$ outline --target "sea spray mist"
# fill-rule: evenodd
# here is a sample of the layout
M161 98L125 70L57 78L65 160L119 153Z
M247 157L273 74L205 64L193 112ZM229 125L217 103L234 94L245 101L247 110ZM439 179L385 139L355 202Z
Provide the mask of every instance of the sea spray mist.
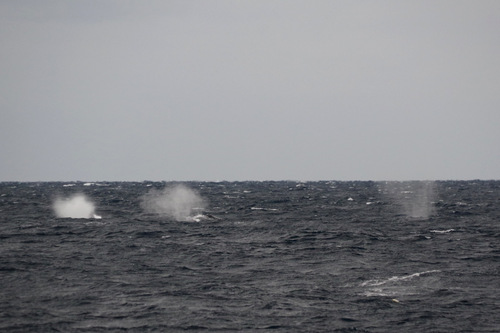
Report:
M95 204L83 194L79 193L72 196L68 198L56 198L52 206L55 214L59 218L83 218L87 219L92 218L101 218L95 214Z
M162 190L151 190L141 198L141 206L145 212L159 215L165 217L171 218L177 221L187 221L192 219L193 214L197 211L204 209L207 205L206 201L194 190L184 185L180 184L175 186L166 188Z

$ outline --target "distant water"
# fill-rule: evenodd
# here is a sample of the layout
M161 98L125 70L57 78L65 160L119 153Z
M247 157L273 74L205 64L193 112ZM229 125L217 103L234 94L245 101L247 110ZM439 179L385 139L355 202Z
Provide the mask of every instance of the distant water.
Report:
M146 332L150 331L309 332L500 332L500 181L445 181L440 182L252 182L184 183L178 195L175 183L132 182L88 183L0 183L0 332ZM72 209L83 211L83 215L72 215ZM55 208L62 204L64 214Z

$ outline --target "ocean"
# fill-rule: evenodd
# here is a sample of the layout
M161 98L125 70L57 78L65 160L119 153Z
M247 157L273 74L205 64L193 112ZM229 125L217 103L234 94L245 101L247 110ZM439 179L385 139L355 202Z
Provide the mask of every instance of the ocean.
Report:
M500 181L469 181L397 182L333 181L311 182L282 181L252 182L76 182L0 183L0 332L220 332L500 332Z

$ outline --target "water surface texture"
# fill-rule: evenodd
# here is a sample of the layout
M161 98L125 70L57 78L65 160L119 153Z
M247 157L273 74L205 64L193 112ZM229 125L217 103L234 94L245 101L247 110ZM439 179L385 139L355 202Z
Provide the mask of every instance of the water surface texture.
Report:
M390 182L289 182L157 183L153 182L49 183L0 183L0 331L13 332L215 331L252 332L500 332L500 181ZM83 216L71 217L72 209L85 212Z

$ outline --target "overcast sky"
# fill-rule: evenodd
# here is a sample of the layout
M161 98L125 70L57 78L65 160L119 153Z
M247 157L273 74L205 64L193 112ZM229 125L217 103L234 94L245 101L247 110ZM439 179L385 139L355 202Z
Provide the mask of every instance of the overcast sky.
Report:
M335 180L500 179L500 0L363 1L227 0L169 1L85 0L0 0L0 181L79 180Z

